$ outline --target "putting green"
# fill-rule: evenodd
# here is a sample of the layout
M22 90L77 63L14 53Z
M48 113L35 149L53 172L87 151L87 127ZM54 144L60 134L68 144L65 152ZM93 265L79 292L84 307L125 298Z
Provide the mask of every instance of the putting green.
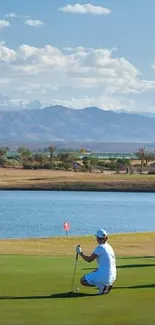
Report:
M59 325L78 324L93 324L146 325L155 324L155 257L133 258L119 258L117 261L117 280L114 287L109 295L101 296L96 295L97 291L95 288L84 288L80 287L80 292L72 295L68 293L71 289L71 283L74 267L74 257L61 257L9 255L0 255L0 324L15 325L31 325L36 324L40 325L55 324ZM89 264L79 259L77 267L77 271L75 281L75 286L79 286L79 279L81 275L91 271L95 264Z

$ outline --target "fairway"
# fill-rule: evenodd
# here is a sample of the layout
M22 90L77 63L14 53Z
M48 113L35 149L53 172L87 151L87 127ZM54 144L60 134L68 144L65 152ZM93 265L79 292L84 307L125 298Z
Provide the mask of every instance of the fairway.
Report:
M68 324L113 324L132 325L155 324L155 309L154 305L155 297L155 257L126 257L117 259L117 280L112 290L109 295L102 296L98 296L96 288L82 288L80 285L80 291L71 295L68 293L71 289L71 284L74 266L74 256L57 256L59 257L20 255L0 255L0 324L15 325L21 324L30 325L36 324L40 325L47 324L67 325ZM91 271L96 264L89 264L79 259L76 272L75 286L79 286L79 279L81 275Z

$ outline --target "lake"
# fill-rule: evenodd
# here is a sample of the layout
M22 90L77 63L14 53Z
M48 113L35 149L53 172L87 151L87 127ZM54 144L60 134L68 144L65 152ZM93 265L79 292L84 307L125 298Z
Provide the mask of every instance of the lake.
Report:
M60 191L0 191L0 238L18 238L37 237L60 236L66 235L63 229L63 223L68 220L71 224L70 235L83 235L94 234L97 228L103 227L110 233L138 232L143 231L155 231L155 193L145 193L99 192L82 192L70 191L66 192Z

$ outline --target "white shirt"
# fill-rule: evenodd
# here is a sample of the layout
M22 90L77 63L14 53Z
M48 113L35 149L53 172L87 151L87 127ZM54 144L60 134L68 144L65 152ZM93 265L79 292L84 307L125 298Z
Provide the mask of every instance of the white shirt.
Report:
M100 279L104 280L104 282L109 283L113 283L114 280L115 282L116 276L116 264L115 255L112 247L107 243L99 245L98 245L93 252L93 253L97 255L98 273Z

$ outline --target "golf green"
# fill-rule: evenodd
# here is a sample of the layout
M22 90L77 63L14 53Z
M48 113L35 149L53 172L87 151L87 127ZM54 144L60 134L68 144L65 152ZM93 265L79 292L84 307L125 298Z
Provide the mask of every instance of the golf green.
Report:
M117 258L117 279L113 288L109 295L102 296L98 296L96 288L85 288L80 286L80 290L78 293L70 294L72 280L74 268L74 257L56 257L40 256L8 255L0 255L0 325L19 325L31 325L36 324L40 325L53 324L62 325L75 324L79 325L95 324L144 325L155 324L155 257L147 257L139 258L135 257ZM75 280L75 287L79 287L79 277L90 271L97 266L93 263L87 263L79 259L77 266L77 270Z

